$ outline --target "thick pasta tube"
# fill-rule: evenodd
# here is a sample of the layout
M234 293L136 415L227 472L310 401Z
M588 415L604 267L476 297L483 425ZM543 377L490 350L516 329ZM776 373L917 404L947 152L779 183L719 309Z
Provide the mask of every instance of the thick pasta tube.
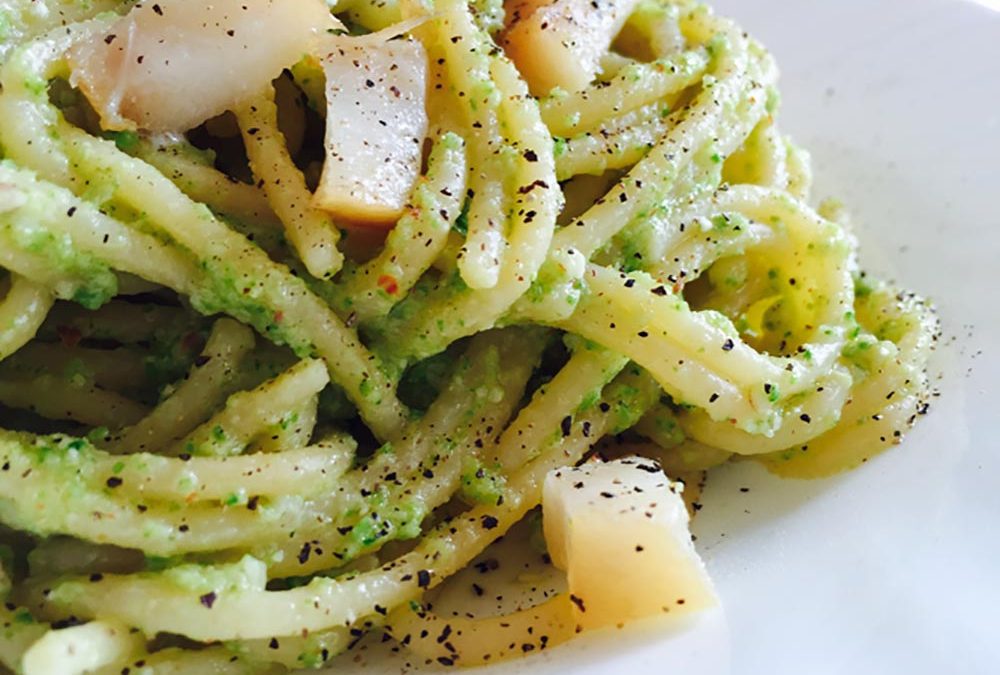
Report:
M16 673L19 669L24 652L48 630L47 625L35 621L27 609L18 607L8 601L12 583L4 564L0 561L0 600L0 631L0 664Z
M293 414L297 408L319 393L330 381L323 363L317 360L304 360L281 375L252 391L235 394L229 400L223 410L199 426L184 438L166 449L163 453L175 456L184 454L194 456L224 456L238 454L270 425L288 423L288 416Z
M114 392L102 389L91 384L74 382L49 374L27 379L12 379L0 381L0 402L10 407L30 411L51 420L72 420L86 425L111 429L120 429L134 424L148 414L148 407Z
M670 116L670 105L665 102L655 102L606 120L599 133L587 132L557 141L556 169L558 178L563 181L581 174L599 176L609 171L629 168L641 160L664 136L677 123L679 115Z
M555 136L565 136L603 126L607 119L621 113L647 105L679 92L699 82L709 64L709 58L704 49L667 56L650 63L629 65L619 70L611 81L593 85L582 91L570 94L564 92L548 97L541 104L542 119Z
M680 242L674 244L675 251L689 245L692 254L675 256L677 268L660 273L675 285L682 278L696 278L719 254L728 254L730 245L746 248L759 245L766 250L785 250L791 269L774 273L792 279L789 293L806 298L807 316L801 318L800 356L776 357L753 353L725 318L691 311L685 301L670 288L647 277L623 275L592 267L586 277L590 291L575 314L565 321L573 330L605 344L610 340L627 345L626 353L651 370L674 399L701 407L714 421L733 420L742 430L772 436L792 414L809 416L790 408L780 413L774 404L785 402L814 384L819 376L832 368L847 331L842 324L854 298L848 263L848 243L835 227L789 200L745 187L715 199L713 207L739 203L741 212L756 221L778 223L782 228L780 236L753 228L750 222L723 217L710 226L678 227ZM849 383L835 373L820 386L820 393L836 397ZM689 352L685 345L718 344L713 356L702 357ZM665 350L671 342L677 346L671 351ZM824 430L820 424L813 435Z
M223 319L217 322L202 353L184 381L147 416L108 443L116 453L125 454L143 451L155 452L176 441L205 421L214 409L221 405L232 392L238 380L237 373L246 356L254 346L253 334L246 327L227 319Z
M485 466L499 467L503 475L508 475L536 457L557 432L551 428L551 421L563 411L572 411L560 420L561 425L576 412L584 412L596 403L604 386L626 365L626 359L618 354L593 345L577 346L573 356L552 380L537 391L529 404L522 409L517 418L504 432L497 442L492 456L486 456Z
M565 592L535 607L493 617L478 618L437 616L419 604L407 605L394 612L390 619L391 633L397 640L419 656L447 665L476 666L494 663L533 651L554 647L569 640L580 631L573 619L573 603Z
M256 186L235 181L209 164L194 147L170 138L158 143L139 138L134 145L125 149L155 167L164 175L170 179L187 195L193 200L207 204L214 211L243 221L258 223L277 230L281 227L281 222L275 214L264 192Z
M723 169L723 179L734 184L750 184L779 189L785 189L789 187L791 180L787 166L788 153L785 144L772 119L768 119L761 122L738 151L728 157Z
M478 475L484 465L475 458L493 442L489 431L504 427L545 342L533 331L509 330L484 334L475 339L465 355L466 364L454 371L446 388L420 421L412 426L395 442L382 448L364 468L344 477L326 508L330 521L304 527L280 543L277 554L272 546L258 547L250 551L253 555L277 560L269 569L273 574L302 574L341 565L361 555L375 552L391 539L414 537L421 521L436 508L447 502L460 487L466 488L471 482L481 489L464 490L482 501L497 497L491 477Z
M419 358L436 354L457 339L494 326L503 313L527 290L542 264L551 239L560 200L552 162L551 137L541 121L537 104L529 97L523 81L519 79L513 65L495 50L490 50L489 73L496 84L487 86L487 92L497 88L501 94L500 112L505 145L519 148L520 155L512 159L510 187L514 194L510 209L512 214L506 250L497 283L491 288L473 291L454 283L439 284L432 295L406 310L408 303L401 304L401 321L388 323L381 332L403 338L407 346L404 350L390 349L404 358ZM484 37L473 30L466 9L450 11L435 23L451 42L452 14L459 13L458 24L464 28L464 34L474 45L484 45ZM470 176L475 176L476 161L470 160ZM467 42L464 38L455 44Z
M184 578L182 567L174 575L105 576L97 580L68 581L54 586L43 604L88 617L100 606L109 608L111 615L150 634L165 631L203 640L245 639L300 634L303 629L311 632L354 622L359 618L416 598L424 588L433 587L474 557L539 503L543 480L548 471L581 457L590 445L589 432L601 433L634 423L636 417L618 418L624 408L642 413L653 400L655 388L642 385L637 376L627 373L623 381L608 386L600 405L571 423L570 432L555 442L541 457L511 476L503 504L479 505L457 518L446 520L426 537L415 550L375 570L335 580L318 578L303 588L278 592L265 591L264 564L252 559L223 568L188 587L178 581ZM153 598L162 611L152 615L141 609ZM212 598L210 611L203 611L205 596ZM484 519L493 526L483 527ZM278 611L279 606L293 611Z
M233 500L235 508L225 509L209 502L178 510L176 503L154 504L129 500L115 493L121 479L113 474L107 477L103 487L77 486L71 493L62 489L64 477L74 475L74 464L81 461L75 453L77 447L87 447L84 442L58 438L38 439L31 442L6 434L0 441L4 462L19 469L18 475L12 475L13 470L0 473L3 495L0 499L0 511L5 521L43 535L70 534L90 541L143 550L151 555L166 556L251 545L262 538L277 538L288 526L293 528L309 517L301 499L285 498L256 511L239 504L239 493ZM50 450L58 451L40 465L36 459ZM21 473L32 467L33 471L21 478Z
M101 388L124 394L143 389L149 384L146 368L146 355L143 351L127 347L119 347L112 349L96 349L35 341L22 348L16 355L0 362L0 379L11 377L39 376L47 373L58 373L79 383L89 381Z
M328 630L310 633L304 636L286 636L234 641L227 642L226 648L247 662L260 664L273 663L287 669L318 668L329 663L331 659L339 655L358 639L349 629L341 627Z
M131 633L127 626L114 622L94 621L82 625L47 632L26 651L21 661L21 668L25 675L47 675L51 673L62 673L68 675L82 675L102 668L123 665L133 653L142 649L144 641L136 634Z
M489 38L477 28L463 3L451 2L437 9L447 9L447 13L433 23L438 35L455 34L459 39L437 40L442 44L449 74L461 93L462 107L470 134L470 159L469 192L471 199L468 212L466 240L458 260L458 267L466 284L474 289L490 289L499 283L501 267L506 250L504 217L511 200L503 181L494 179L497 174L502 175L511 169L511 150L502 141L500 105L504 92L487 83L492 83Z
M757 457L768 469L782 476L805 478L821 477L855 467L882 451L900 442L904 431L929 410L930 386L923 366L933 345L939 324L931 308L921 299L899 293L887 285L879 285L874 289L866 288L863 297L859 298L857 315L861 327L867 330L846 347L845 352L855 365L856 382L839 424L811 441Z
M150 235L132 231L117 221L104 215L97 208L65 191L40 181L28 171L18 170L6 162L0 165L0 180L24 196L22 206L0 214L0 232L11 238L10 246L15 250L21 249L42 257L52 271L85 280L75 292L62 291L62 295L86 305L100 305L117 291L117 280L106 270L111 267L187 292L191 289L187 281L193 273L192 263L187 256L165 246ZM95 280L107 279L103 286L95 285ZM94 294L106 294L106 297L89 298Z
M296 494L304 497L316 495L335 484L349 468L354 456L353 443L341 438L331 437L311 446L293 449L278 453L262 453L225 457L203 457L175 458L143 453L120 457L97 450L82 449L77 474L81 480L97 486L106 485L109 480L118 483L118 494L139 500L165 500L188 504L198 501L247 501L248 496L277 497L286 494Z
M236 110L251 166L274 211L284 223L286 235L310 273L317 278L331 278L343 264L343 256L338 249L339 231L327 215L311 205L312 196L299 169L295 166L279 127L273 87L269 87L265 94L252 99Z
M147 670L158 675L245 675L249 672L261 675L279 675L287 671L276 665L258 664L242 659L226 647L215 646L197 650L190 650L173 647L150 652L143 651L133 655L122 667L98 671L99 675L117 675L126 670L130 672Z
M307 445L312 437L315 430L318 413L319 393L303 401L298 407L289 411L276 422L270 423L261 430L248 449L250 453L275 453L290 449L301 448Z
M11 355L34 338L53 304L54 299L46 288L15 275L6 294L0 302L0 360Z
M47 633L48 629L46 624L35 622L26 608L22 608L2 606L0 610L0 625L3 629L0 633L0 663L13 672L20 671L23 656L30 646Z
M637 215L649 210L662 199L661 187L676 181L693 158L694 151L713 139L728 136L739 137L753 127L764 112L763 96L753 93L761 90L762 85L749 77L750 57L748 47L713 17L699 15L709 32L720 27L729 38L729 44L717 58L715 67L710 71L715 82L710 89L700 93L690 105L688 113L607 195L556 235L555 248L576 249L589 258L600 247Z

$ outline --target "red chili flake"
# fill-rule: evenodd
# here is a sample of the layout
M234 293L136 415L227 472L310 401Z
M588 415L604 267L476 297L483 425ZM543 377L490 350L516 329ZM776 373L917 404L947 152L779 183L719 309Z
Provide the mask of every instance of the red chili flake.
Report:
M77 328L69 326L59 326L56 330L58 336L64 347L73 348L79 343L82 338L82 334Z
M274 318L274 323L279 324L283 321L284 317L283 311L280 311L280 310L275 313Z
M183 350L190 352L200 352L202 347L201 340L201 336L195 332L190 332L183 337L181 341L181 346Z
M395 295L399 289L397 279L390 275L381 275L377 282L379 287L381 288L390 295Z

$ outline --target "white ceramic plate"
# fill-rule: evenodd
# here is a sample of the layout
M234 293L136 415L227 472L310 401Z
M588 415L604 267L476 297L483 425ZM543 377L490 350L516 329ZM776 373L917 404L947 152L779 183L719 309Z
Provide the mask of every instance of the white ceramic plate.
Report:
M532 658L487 670L491 673L625 673L629 675L741 673L1000 673L1000 395L1000 101L1000 14L960 0L716 0L716 9L736 18L775 53L783 74L782 128L813 153L817 197L838 196L851 208L862 239L864 265L934 299L946 331L934 368L942 395L929 415L899 446L848 475L821 481L781 481L750 464L734 465L712 475L694 528L725 607L685 630L652 626L585 637ZM399 664L370 664L363 672L398 672Z

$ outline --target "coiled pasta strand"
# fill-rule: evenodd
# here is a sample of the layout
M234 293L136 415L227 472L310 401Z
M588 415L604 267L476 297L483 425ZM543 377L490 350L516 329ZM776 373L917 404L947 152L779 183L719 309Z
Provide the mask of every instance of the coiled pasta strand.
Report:
M260 249L217 221L205 208L194 203L150 166L126 156L107 142L95 139L68 125L42 97L42 92L33 94L24 88L24 81L52 75L60 52L75 34L72 30L69 37L62 35L35 43L14 55L3 67L4 92L0 97L0 113L14 112L26 123L33 119L37 127L2 129L2 140L10 156L37 170L45 171L57 184L74 187L79 180L70 170L69 154L74 157L74 164L116 179L120 197L139 209L155 214L158 225L181 246L196 254L201 268L174 287L191 296L196 307L206 313L223 311L249 323L273 340L285 341L301 352L315 351L323 355L332 373L380 436L389 437L402 426L404 410L386 373L330 309L285 268L270 261ZM47 142L42 149L17 142L18 133L49 138L53 130L65 140L66 152ZM79 31L92 33L104 26L101 22L86 24ZM201 277L200 289L190 288L188 280ZM20 84L7 86L8 79ZM136 233L128 241L141 238Z
M286 236L311 274L319 279L331 278L343 265L343 256L337 247L341 232L327 215L311 205L311 194L306 185L304 176L295 165L279 129L274 88L269 87L267 92L242 105L236 112L251 168L276 213L284 223Z
M34 338L53 304L54 298L46 288L19 276L13 276L10 286L0 303L0 361L16 352Z

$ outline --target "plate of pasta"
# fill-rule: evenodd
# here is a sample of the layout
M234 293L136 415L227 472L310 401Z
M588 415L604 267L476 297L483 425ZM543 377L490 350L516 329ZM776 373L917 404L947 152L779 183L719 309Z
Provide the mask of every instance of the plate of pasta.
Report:
M1000 341L996 309L980 290L994 285L999 223L989 200L989 170L1000 147L999 17L958 0L807 3L659 0L220 0L199 5L181 0L0 0L0 598L0 668L27 675L106 673L440 672L483 665L487 672L940 672L985 672L998 656L988 639L999 580L986 561L1000 552L990 535L997 459L977 451L993 442L988 404L1000 367L984 347ZM926 100L929 82L960 103L937 110Z

